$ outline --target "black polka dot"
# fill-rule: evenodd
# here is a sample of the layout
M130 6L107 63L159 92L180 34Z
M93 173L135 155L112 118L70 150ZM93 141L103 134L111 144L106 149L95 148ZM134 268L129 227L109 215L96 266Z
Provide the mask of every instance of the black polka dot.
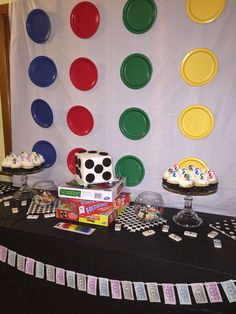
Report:
M90 159L88 159L87 161L86 159L85 166L87 169L90 169L94 167L94 161Z
M94 171L97 173L102 173L103 171L103 166L99 164L95 166Z
M111 159L109 158L104 158L103 162L102 162L105 167L109 167L111 164Z
M105 172L104 172L102 176L104 180L109 180L111 177L111 173L107 171Z
M94 181L95 177L94 175L90 173L90 174L87 175L86 178L85 178L88 183L92 183Z
M77 164L80 169L81 167L81 159L79 159L81 158L77 159Z
M106 152L100 152L99 155L106 156L109 154Z
M92 151L88 151L88 153L94 154L98 152L95 150L90 150Z

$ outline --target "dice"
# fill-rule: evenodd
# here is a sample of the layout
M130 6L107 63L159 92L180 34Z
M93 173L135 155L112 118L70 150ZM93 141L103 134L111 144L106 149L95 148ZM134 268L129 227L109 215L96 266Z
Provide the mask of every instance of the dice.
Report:
M110 155L106 152L92 151L82 151L84 152L79 152L75 154L76 173L75 178L77 182L81 185L86 186L89 184L105 183L108 182L110 183L114 181L113 169L112 164L112 159Z

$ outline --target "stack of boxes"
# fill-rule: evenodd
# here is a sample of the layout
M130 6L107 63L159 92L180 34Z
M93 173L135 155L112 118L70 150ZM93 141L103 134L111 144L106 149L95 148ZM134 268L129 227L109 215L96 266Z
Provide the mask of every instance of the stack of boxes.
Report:
M67 220L105 226L109 226L130 203L130 194L123 191L126 182L125 177L114 179L112 172L111 158L108 154L103 152L102 153L92 151L92 152L77 153L75 157L76 163L76 173L75 180L58 187L59 204L56 213L57 218Z

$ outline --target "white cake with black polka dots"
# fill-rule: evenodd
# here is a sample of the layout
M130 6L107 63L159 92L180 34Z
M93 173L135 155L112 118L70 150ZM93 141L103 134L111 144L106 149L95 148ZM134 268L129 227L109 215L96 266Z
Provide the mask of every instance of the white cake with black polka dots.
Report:
M99 151L83 151L75 154L76 172L75 178L77 182L81 185L86 186L89 184L93 184L109 182L110 183L114 181L113 169L112 164L112 158L108 153Z

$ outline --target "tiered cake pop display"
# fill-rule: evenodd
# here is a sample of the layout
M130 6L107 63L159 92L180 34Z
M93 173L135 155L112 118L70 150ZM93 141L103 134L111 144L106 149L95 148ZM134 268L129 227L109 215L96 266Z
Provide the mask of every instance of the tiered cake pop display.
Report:
M210 195L216 192L218 187L218 181L213 171L208 169L202 169L196 168L192 165L189 165L185 168L180 168L178 164L174 164L173 167L169 168L164 174L162 180L162 185L164 189L170 192L182 195L184 195L184 208L179 211L173 218L174 222L179 225L183 227L192 228L199 227L202 223L202 219L198 215L192 208L193 196L203 196Z
M24 152L19 155L15 155L17 154L12 153L8 156L6 156L2 162L2 171L4 175L21 175L21 186L14 194L14 198L17 200L21 200L32 199L37 193L37 191L29 187L28 182L28 175L43 171L45 162L43 156L34 152L30 155Z

